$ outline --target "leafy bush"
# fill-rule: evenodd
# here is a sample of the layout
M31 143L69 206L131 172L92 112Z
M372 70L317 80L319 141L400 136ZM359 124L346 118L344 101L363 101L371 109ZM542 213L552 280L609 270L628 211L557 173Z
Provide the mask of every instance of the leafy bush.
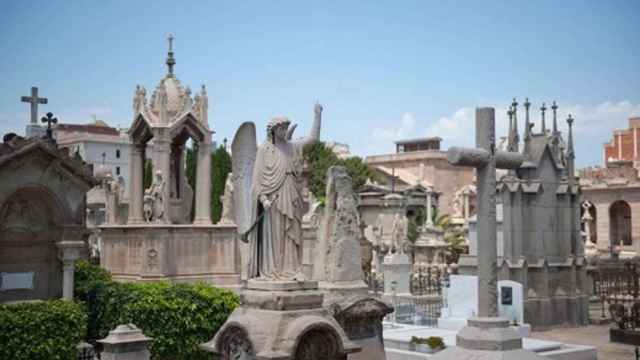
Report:
M73 359L77 357L76 345L86 336L87 317L82 306L72 301L53 300L14 304L0 305L0 359L31 360Z
M423 338L414 336L412 336L410 342L412 344L426 344L432 349L444 348L445 346L444 342L442 337L432 336L427 338Z
M367 179L374 181L379 180L379 176L359 157L353 156L346 159L341 159L328 147L322 142L317 142L305 150L304 157L305 161L309 167L310 176L309 183L310 190L318 200L322 201L325 199L327 170L334 165L340 165L346 168L353 181L353 187L356 191L366 183Z
M167 282L132 283L119 283L113 281L93 265L83 263L76 267L76 282L75 289L77 298L85 302L88 310L89 319L88 340L93 342L104 337L119 324L132 323L139 327L148 336L154 339L150 349L153 359L209 359L212 355L198 349L198 345L211 339L239 303L237 296L230 291L216 288L206 284L175 284Z

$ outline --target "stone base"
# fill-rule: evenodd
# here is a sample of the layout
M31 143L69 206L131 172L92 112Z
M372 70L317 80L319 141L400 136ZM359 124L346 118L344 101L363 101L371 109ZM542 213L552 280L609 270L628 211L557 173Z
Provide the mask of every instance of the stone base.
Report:
M260 360L273 359L283 360L306 359L327 359L346 360L349 354L361 351L360 347L350 341L343 330L328 310L322 308L323 295L317 289L317 282L271 281L252 279L247 282L247 288L241 292L241 306L234 311L211 341L201 345L200 349L218 354L222 360L239 359L247 360L252 359Z
M328 282L319 282L319 288L324 295L323 306L328 307L337 304L344 308L362 299L369 297L368 290L368 286L361 280L356 281Z
M517 331L509 326L509 320L502 318L495 318L473 317L467 320L469 325L460 330L456 337L456 342L457 346L446 349L436 354L432 359L436 360L451 359L504 359L525 360L546 359L546 358L533 352L522 349L522 337Z
M548 358L527 350L522 349L505 351L494 351L472 350L459 347L456 346L448 348L434 355L429 359L434 360L476 360L480 359L485 360L548 360Z
M110 271L114 280L136 282L167 280L178 282L205 282L220 287L239 290L241 285L239 256L236 231L236 227L226 226L171 225L167 224L142 224L138 225L108 225L99 227L103 245L100 265Z

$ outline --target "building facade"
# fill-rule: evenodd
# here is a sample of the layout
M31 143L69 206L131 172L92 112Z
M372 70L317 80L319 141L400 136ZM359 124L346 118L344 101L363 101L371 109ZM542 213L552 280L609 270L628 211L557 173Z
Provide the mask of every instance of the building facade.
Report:
M90 124L58 124L54 129L54 137L61 148L69 148L69 152L73 154L78 153L82 158L86 162L93 165L94 172L103 167L108 168L115 179L119 181L124 187L123 196L128 199L130 141L126 132L109 126L103 122L98 120Z
M448 163L446 151L440 149L441 138L429 138L405 140L396 142L396 153L392 154L376 155L366 157L365 162L379 172L385 179L385 185L393 187L393 191L403 191L404 189L420 185L440 194L439 203L439 208L442 213L454 215L461 212L456 195L462 189L474 183L474 169L453 166Z
M611 163L626 161L630 161L636 164L640 161L640 117L634 117L629 119L629 127L626 129L618 130L614 130L613 137L609 143L605 143L603 147L603 158L604 167Z

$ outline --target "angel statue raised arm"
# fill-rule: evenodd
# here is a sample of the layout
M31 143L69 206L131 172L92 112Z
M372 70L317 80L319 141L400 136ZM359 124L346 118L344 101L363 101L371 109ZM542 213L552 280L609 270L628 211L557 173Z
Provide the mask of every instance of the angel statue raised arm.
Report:
M307 137L297 141L291 141L296 125L290 126L290 121L285 117L275 117L267 125L266 141L257 147L255 125L251 122L244 122L237 131L232 144L232 164L234 192L235 217L241 239L250 244L248 277L269 280L285 280L304 281L302 270L302 227L303 203L301 175L303 162L303 150L318 141L320 133L322 108L321 104L316 104L314 110L314 120L310 133Z

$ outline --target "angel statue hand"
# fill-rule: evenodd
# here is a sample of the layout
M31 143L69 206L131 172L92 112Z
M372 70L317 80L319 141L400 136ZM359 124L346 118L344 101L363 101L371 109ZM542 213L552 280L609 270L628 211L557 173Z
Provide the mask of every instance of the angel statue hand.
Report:
M262 204L264 209L268 209L271 207L272 203L271 199L270 201L266 196L262 196L261 195L260 200Z

